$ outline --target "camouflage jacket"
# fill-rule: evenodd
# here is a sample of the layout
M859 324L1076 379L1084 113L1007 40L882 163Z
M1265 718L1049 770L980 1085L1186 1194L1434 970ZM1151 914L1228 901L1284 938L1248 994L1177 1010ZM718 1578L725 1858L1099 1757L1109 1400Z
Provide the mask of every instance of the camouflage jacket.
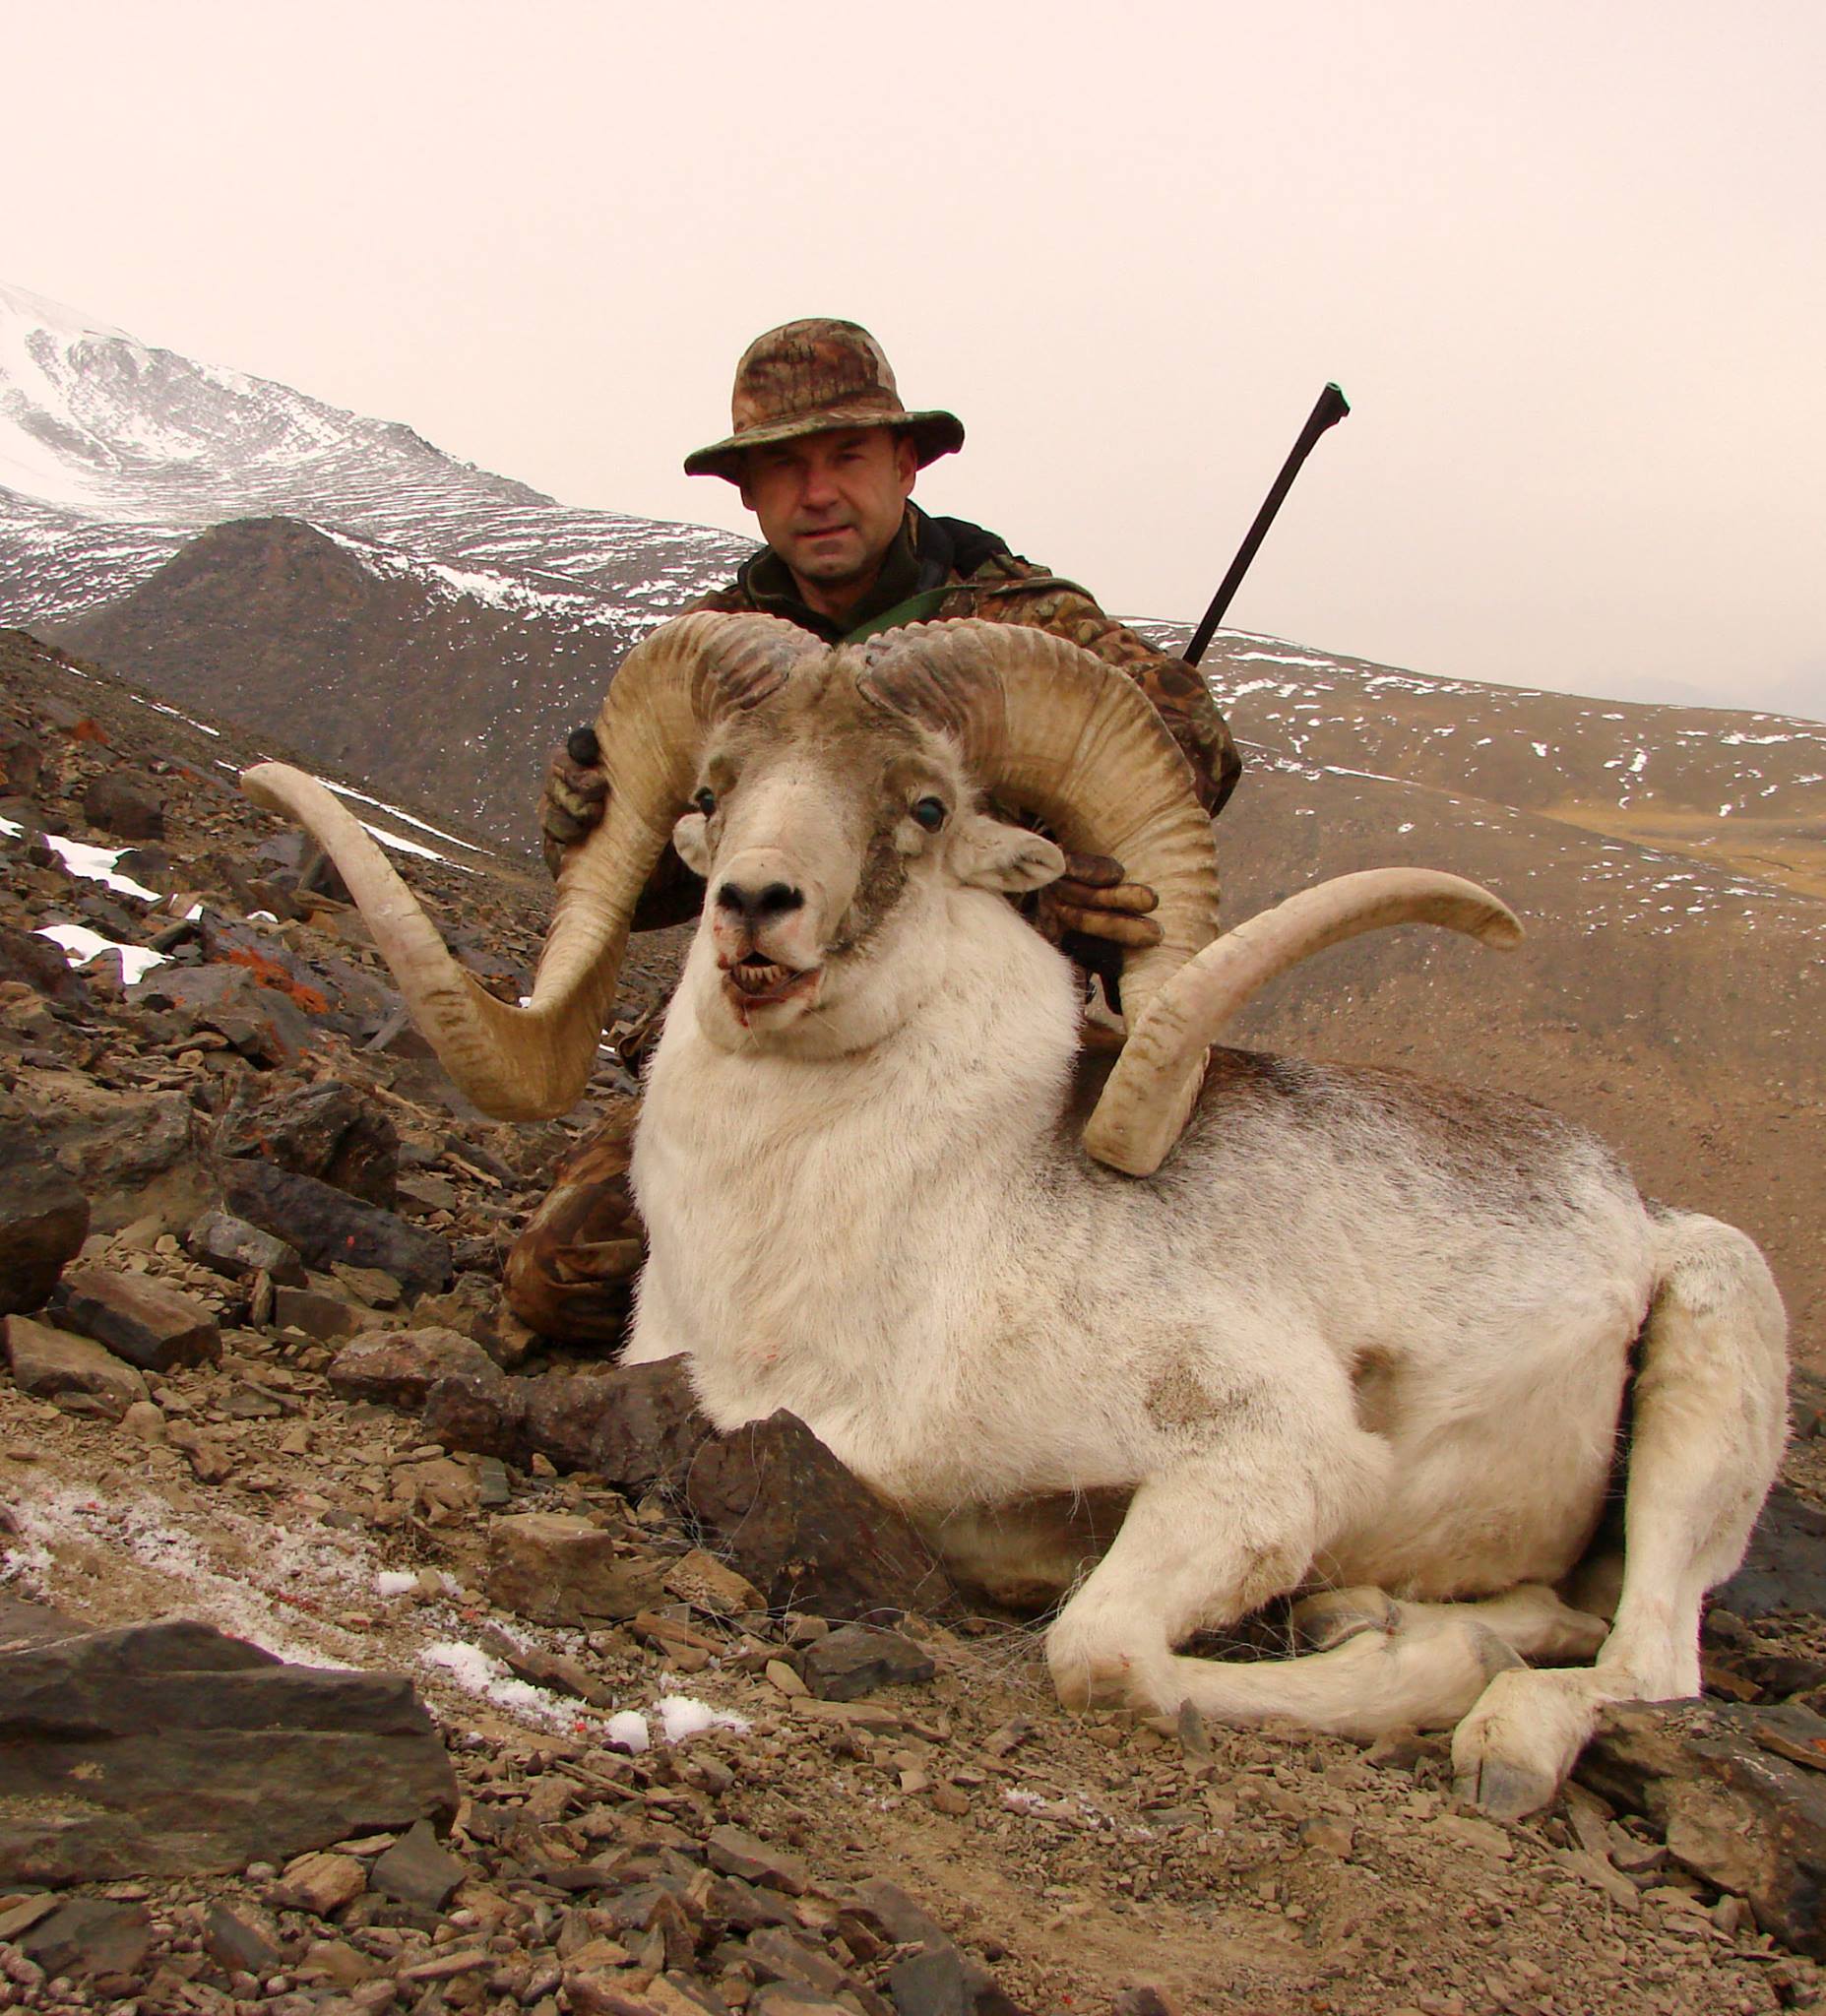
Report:
M1086 590L1013 554L997 536L961 520L931 517L910 504L906 522L885 559L875 589L843 624L821 615L800 599L786 564L767 546L745 563L732 584L702 598L695 607L728 613L754 610L786 618L832 644L866 636L899 623L968 617L1034 626L1074 643L1127 674L1146 694L1189 760L1201 802L1213 817L1224 807L1242 769L1228 727L1196 669L1149 645L1139 635L1106 616Z

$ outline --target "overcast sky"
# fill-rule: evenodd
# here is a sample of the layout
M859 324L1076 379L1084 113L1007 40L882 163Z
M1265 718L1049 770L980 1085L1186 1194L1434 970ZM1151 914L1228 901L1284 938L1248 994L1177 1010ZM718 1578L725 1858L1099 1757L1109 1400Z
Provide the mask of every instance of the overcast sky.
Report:
M1321 386L1339 380L1355 412L1321 443L1231 611L1236 624L1425 671L1621 695L1826 713L1826 9L1815 0L1723 8L1713 0L1382 0L1382 4L829 7L317 0L291 9L187 0L29 9L5 11L9 74L0 276L159 344L414 426L440 446L578 504L749 529L732 489L679 472L683 453L725 432L733 358L761 328L805 313L860 319L887 346L909 403L950 406L971 439L921 478L921 502L988 525L1124 613L1198 614Z

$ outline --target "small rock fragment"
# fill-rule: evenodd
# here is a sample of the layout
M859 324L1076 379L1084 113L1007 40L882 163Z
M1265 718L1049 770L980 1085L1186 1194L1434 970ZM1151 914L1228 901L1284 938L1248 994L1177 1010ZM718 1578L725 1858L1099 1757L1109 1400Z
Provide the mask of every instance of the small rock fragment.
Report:
M703 1548L694 1548L677 1558L667 1570L664 1581L666 1591L679 1600L724 1617L766 1607L758 1591L739 1573Z
M435 1328L364 1332L346 1345L329 1365L326 1375L333 1390L345 1398L374 1400L405 1409L422 1409L431 1386L442 1379L461 1378L487 1392L499 1387L504 1377L478 1345L453 1330Z
M429 1911L440 1911L454 1891L472 1873L468 1864L441 1847L429 1822L419 1820L406 1835L375 1861L370 1880L374 1890Z
M226 1971L237 1970L264 1977L281 1963L280 1949L268 1932L238 1912L217 1904L209 1909L203 1934L205 1950Z
M803 1895L810 1879L803 1859L731 1825L723 1825L711 1831L706 1846L711 1866L723 1873L797 1896Z
M368 1886L367 1866L356 1857L329 1852L314 1852L299 1858L287 1866L275 1894L281 1903L309 1913L326 1919L360 1895Z
M855 1622L833 1631L807 1648L800 1657L804 1678L812 1693L827 1700L853 1700L888 1685L925 1683L935 1677L936 1663L921 1647L900 1633Z
M188 1232L185 1243L192 1258L226 1278L250 1281L263 1271L275 1284L302 1288L307 1278L300 1255L285 1240L226 1212L215 1208L202 1216Z
M611 1535L585 1517L566 1514L531 1513L500 1517L489 1527L486 1592L492 1602L539 1621L577 1624L589 1619L624 1620L635 1616L655 1601L661 1586L663 1564L634 1561L620 1553Z

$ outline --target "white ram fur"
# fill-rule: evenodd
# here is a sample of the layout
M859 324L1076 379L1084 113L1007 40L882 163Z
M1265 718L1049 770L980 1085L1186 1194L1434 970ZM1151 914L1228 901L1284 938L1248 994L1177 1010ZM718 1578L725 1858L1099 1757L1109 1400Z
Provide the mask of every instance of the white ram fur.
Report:
M1551 1797L1605 1699L1696 1692L1699 1599L1738 1559L1782 1448L1786 1342L1780 1300L1757 1249L1728 1227L1648 1207L1603 1146L1581 1129L1522 1101L1430 1087L1401 1075L1219 1053L1196 1117L1165 1168L1145 1182L1110 1173L1083 1155L1079 998L1070 966L993 891L1045 879L1029 839L959 807L946 848L900 835L906 884L817 1007L758 1029L730 1011L728 922L714 899L733 860L835 891L782 920L771 953L803 968L840 940L859 870L828 860L840 829L861 859L867 816L837 817L843 781L812 788L801 749L793 791L770 787L717 828L682 821L680 847L711 874L712 898L650 1067L633 1173L651 1242L628 1359L686 1354L706 1412L724 1430L787 1408L918 1521L963 1574L993 1590L1072 1592L1048 1631L1047 1652L1062 1698L1171 1713L1185 1700L1228 1721L1286 1717L1348 1733L1453 1721L1463 1788L1501 1813ZM1559 1598L1593 1540L1610 1476L1622 1392L1639 1336L1626 1582L1612 1630ZM1186 1638L1295 1591L1333 1591L1303 1612L1315 1654L1238 1667L1177 1654ZM1098 1506L1114 1506L1120 1529L1086 1575L1087 1539ZM1508 1670L1598 1653L1597 1669Z

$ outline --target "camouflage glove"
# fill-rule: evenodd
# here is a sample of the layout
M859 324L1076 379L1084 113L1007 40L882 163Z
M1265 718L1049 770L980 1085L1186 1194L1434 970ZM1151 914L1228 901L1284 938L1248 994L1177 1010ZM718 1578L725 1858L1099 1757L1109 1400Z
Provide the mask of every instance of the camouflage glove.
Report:
M1108 857L1067 853L1065 876L1039 891L1036 921L1042 935L1076 957L1071 940L1081 937L1100 940L1119 948L1142 949L1161 943L1164 933L1149 914L1158 907L1158 897L1150 887L1125 882L1122 864Z
M600 766L600 752L595 729L587 725L572 730L563 748L554 751L537 806L543 855L549 872L556 878L566 850L581 842L601 821L606 807L608 781Z

